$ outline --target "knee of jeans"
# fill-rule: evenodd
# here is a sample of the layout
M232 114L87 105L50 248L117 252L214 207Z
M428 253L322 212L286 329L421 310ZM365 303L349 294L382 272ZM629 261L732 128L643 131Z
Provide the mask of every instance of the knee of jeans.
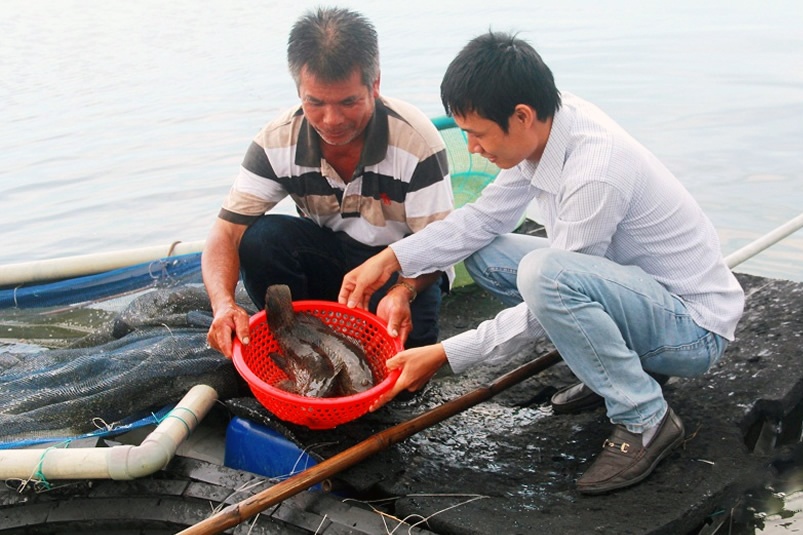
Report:
M554 287L554 282L563 268L563 263L559 261L563 251L547 248L534 250L523 257L519 265L517 276L517 286L524 300L532 310L545 302L545 292Z
M490 287L513 285L512 281L507 283L507 275L499 276L500 272L505 274L514 272L517 266L513 265L508 257L507 244L508 236L503 235L497 237L484 247L476 251L463 261L465 268L474 281L483 286L483 281L488 281Z
M482 256L479 251L474 253L463 261L464 267L473 280L477 280L478 277L483 277L486 263L482 260Z
M274 215L270 215L262 217L247 228L242 237L238 249L238 253L242 267L246 269L260 269L268 262L292 256L295 249L288 247L288 243L293 243L293 236L297 235L297 222L287 221L290 216Z
M286 237L291 230L285 217L274 215L268 215L260 218L248 227L245 231L241 239L239 247L240 252L260 250L276 242L275 238Z

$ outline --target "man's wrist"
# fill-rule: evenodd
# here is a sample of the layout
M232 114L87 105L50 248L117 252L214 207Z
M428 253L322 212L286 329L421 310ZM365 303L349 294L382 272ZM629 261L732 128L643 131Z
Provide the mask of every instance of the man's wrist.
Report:
M408 298L409 304L413 302L417 296L417 291L413 284L403 280L400 280L390 287L387 292L388 294L396 288L404 288L409 294Z
M401 265L392 246L388 246L387 248L383 250L380 254L382 258L382 263L385 269L394 272L401 270Z

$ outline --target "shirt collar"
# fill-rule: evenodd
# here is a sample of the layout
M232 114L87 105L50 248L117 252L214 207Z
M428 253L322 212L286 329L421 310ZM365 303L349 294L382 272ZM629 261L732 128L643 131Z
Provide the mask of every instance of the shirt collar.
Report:
M571 110L567 110L566 106L562 105L555 113L546 146L539 162L534 162L527 160L520 163L518 167L521 173L531 178L532 185L542 190L556 195L561 187L561 177L566 155L572 120Z
M386 158L389 140L388 121L388 109L380 99L375 99L375 111L368 123L365 130L365 142L357 169L378 164ZM321 140L319 135L303 115L303 108L299 107L296 116L301 116L302 120L298 140L295 159L297 165L308 167L320 167L322 156L320 145Z

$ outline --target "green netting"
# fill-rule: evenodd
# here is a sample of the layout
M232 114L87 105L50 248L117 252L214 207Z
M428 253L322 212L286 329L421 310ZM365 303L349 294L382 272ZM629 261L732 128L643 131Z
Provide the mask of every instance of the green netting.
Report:
M467 136L456 124L453 118L446 116L440 116L431 120L439 131L446 145L451 179L454 195L455 207L458 208L477 199L483 188L491 182L499 172L499 168L481 156L469 152L467 145ZM455 276L454 287L464 286L472 282L462 262L455 266Z
M455 123L452 117L443 116L432 119L433 123L439 131L446 145L451 178L455 201L455 206L459 208L465 204L476 200L483 188L493 180L499 172L499 168L481 156L469 152L467 146L467 135Z

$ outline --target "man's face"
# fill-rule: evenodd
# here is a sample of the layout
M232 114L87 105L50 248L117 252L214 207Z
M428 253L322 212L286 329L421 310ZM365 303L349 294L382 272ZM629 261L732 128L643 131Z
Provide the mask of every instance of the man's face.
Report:
M498 124L473 112L469 112L465 116L454 115L454 121L467 135L467 147L469 152L479 154L502 169L510 169L526 159L536 159L540 158L549 131L548 126L544 133L540 124L535 130L528 127L528 117L523 117L517 112L510 117L508 130L506 134Z
M363 84L359 69L355 68L346 80L335 82L324 82L310 74L305 67L301 70L299 93L306 118L326 144L337 146L344 146L360 137L374 112L376 99L379 95L379 82L378 78L370 88Z

